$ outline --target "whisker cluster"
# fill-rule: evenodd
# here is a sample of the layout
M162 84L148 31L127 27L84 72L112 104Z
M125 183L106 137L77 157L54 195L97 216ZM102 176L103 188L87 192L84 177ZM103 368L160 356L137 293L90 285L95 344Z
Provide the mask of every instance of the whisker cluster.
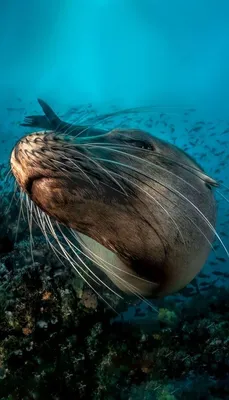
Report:
M59 172L69 180L74 179L77 174L96 188L94 177L98 178L99 184L110 187L126 198L130 196L140 197L141 194L160 209L173 224L184 246L186 245L182 230L168 208L176 206L174 199L178 199L180 203L190 207L198 220L202 222L218 240L229 258L229 252L225 244L213 225L193 200L173 186L164 183L159 174L164 174L171 179L175 179L187 188L187 192L197 193L201 196L199 189L182 177L183 170L212 187L218 187L218 183L196 167L163 154L157 150L152 151L144 146L136 147L128 144L128 136L125 144L105 142L101 142L99 135L90 137L82 136L97 124L115 116L140 112L152 112L152 107L144 108L140 107L109 113L96 118L93 124L81 128L78 133L71 137L76 126L68 126L64 132L58 132L58 126L56 131L47 132L34 140L39 140L42 145L35 150L31 147L26 149L26 156L31 164ZM120 276L120 272L145 282L151 282L136 275L122 270L93 252L86 244L76 231L71 228L63 227L59 222L54 221L35 204L26 193L20 189L19 203L20 203L17 227L17 233L22 216L27 219L30 233L30 243L31 255L33 252L34 242L32 234L33 221L39 226L48 244L62 264L66 261L70 264L80 277L96 294L102 300L115 311L111 304L104 298L94 286L103 286L120 299L124 298L93 271L88 264L93 264L109 275L113 277L131 293L144 302L156 312L157 310L140 292L135 286ZM196 221L181 210L177 210L183 219L188 220L202 236L214 251L212 243ZM10 206L15 199L19 187L15 184ZM229 202L227 198L217 189L217 193L225 200ZM172 168L167 168L159 164L161 160ZM7 179L12 176L8 172ZM151 174L152 169L157 174ZM150 153L150 160L146 158ZM26 217L24 211L23 206L26 210ZM151 194L153 189L155 196ZM99 179L102 175L103 179Z

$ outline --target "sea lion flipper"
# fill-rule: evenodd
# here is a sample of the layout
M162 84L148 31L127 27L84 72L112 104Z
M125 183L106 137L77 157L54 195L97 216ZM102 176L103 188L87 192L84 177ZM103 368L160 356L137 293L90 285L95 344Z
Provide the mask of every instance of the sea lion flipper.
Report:
M50 124L52 129L58 129L58 128L62 123L62 122L56 114L52 109L46 102L41 99L37 98L39 99L37 99L44 112L46 117L48 120Z
M52 129L52 127L50 123L47 119L46 116L34 115L29 115L31 116L26 116L23 122L23 123L20 124L20 126L31 127L40 128L50 130Z
M42 116L38 115L34 115L26 116L24 121L19 125L23 126L41 128L48 130L55 130L59 128L63 123L47 103L41 99L38 98L38 101L45 115Z

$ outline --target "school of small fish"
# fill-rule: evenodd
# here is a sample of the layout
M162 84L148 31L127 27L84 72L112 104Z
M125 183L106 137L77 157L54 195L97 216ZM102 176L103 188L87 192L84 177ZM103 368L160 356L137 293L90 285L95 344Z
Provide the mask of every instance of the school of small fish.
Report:
M109 117L99 122L97 126L106 129L119 128L139 128L163 139L181 148L191 156L203 167L207 174L216 180L221 184L220 194L216 193L218 205L218 220L217 231L228 250L229 248L229 186L227 182L229 174L229 122L221 119L213 120L207 120L200 118L195 108L186 109L175 113L171 110L162 112L163 107L152 107L152 112L139 112L118 116ZM3 162L0 166L0 190L4 189L2 182L4 178L6 164L12 147L19 138L29 131L19 126L22 121L27 114L40 114L40 110L32 109L34 101L24 107L22 98L16 98L16 106L6 108L7 120L0 124L0 158ZM185 288L180 292L183 297L190 297L198 293L207 292L215 285L229 285L229 260L219 243L215 242L209 259L203 271ZM74 107L68 107L64 113L58 114L63 120L80 124L93 124L101 113L90 104ZM118 110L118 106L110 106L109 113ZM136 309L137 315L143 311ZM181 301L178 296L177 301Z

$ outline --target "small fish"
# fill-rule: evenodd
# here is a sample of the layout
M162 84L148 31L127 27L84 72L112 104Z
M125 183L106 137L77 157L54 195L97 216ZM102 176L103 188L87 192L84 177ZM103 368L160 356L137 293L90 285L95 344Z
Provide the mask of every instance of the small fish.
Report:
M210 289L210 285L209 287L205 287L201 288L201 291L208 291Z
M214 271L211 273L217 276L224 276L224 273L223 273L219 271Z
M169 127L170 128L170 132L173 133L174 133L175 129L174 125L171 124Z
M183 304L183 300L179 298L176 298L176 304L177 302L181 303L182 302Z
M25 111L25 108L13 108L9 107L8 109L7 107L7 111L12 112L16 112L14 111L19 112Z
M225 258L221 257L217 257L217 261L218 260L221 262L226 262L227 260Z
M201 130L203 127L201 126L197 126L193 128L189 131L189 133L193 132L197 132Z
M145 316L146 315L145 312L142 311L141 308L137 307L135 311L135 316Z
M201 154L200 159L206 158L207 154Z
M194 289L189 287L186 287L180 292L183 296L188 297L194 295L195 293Z
M139 314L135 314L135 317L145 317L146 315L146 313L142 312L137 313Z
M207 278L210 276L206 274L201 272L202 273L199 273L198 277L203 278Z
M223 237L227 237L227 234L223 232L219 234Z
M229 133L229 128L228 128L221 133L224 134Z

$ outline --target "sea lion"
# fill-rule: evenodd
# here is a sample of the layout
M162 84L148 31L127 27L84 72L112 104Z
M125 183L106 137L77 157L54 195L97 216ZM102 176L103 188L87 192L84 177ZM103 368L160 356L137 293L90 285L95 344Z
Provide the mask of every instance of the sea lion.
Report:
M191 281L203 266L208 256L215 235L216 209L214 194L212 188L218 184L205 174L199 165L190 157L180 149L143 131L136 129L115 129L103 134L86 137L82 135L72 136L53 127L53 118L50 122L51 131L35 132L22 138L12 150L10 162L12 171L20 187L37 207L46 215L75 231L82 251L123 291L146 297L155 297L167 295L180 290ZM75 128L78 133L83 129L79 126Z

